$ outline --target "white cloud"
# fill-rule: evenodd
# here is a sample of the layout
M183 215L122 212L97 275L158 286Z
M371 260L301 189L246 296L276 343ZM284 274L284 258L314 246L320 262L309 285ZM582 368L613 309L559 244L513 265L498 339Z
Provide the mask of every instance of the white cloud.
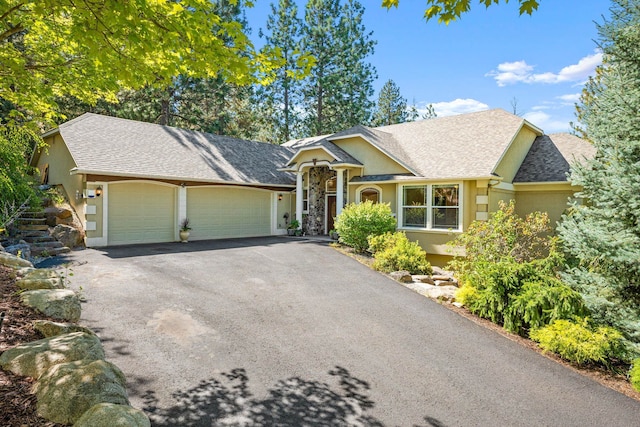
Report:
M542 129L547 133L562 132L568 132L572 130L569 124L570 120L562 120L557 117L554 117L543 111L539 110L524 114L523 118L527 120L536 126Z
M489 105L474 99L461 99L459 98L452 101L432 103L438 117L443 117L472 112L481 111L489 109ZM426 110L418 108L419 112L423 115Z
M581 93L576 93L572 94L567 94L559 96L556 98L564 102L573 104L574 103L578 102L581 95Z
M494 78L499 87L522 82L528 84L541 83L554 84L568 82L576 82L583 83L587 80L589 76L594 74L595 68L602 63L602 52L597 50L592 54L580 59L577 64L570 65L562 68L558 73L549 72L539 73L534 73L535 67L526 63L524 60L513 62L506 62L498 65L496 71L495 69L484 75Z

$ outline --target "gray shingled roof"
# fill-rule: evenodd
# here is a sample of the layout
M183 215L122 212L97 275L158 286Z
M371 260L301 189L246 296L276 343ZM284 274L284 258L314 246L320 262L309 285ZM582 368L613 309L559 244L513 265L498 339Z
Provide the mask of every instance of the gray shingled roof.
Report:
M503 154L521 127L526 123L524 119L499 109L485 111L381 127L376 129L392 135L395 141L402 141L401 150L395 144L388 144L384 147L398 159L411 166L421 176L432 179L487 177L492 175Z
M341 137L357 134L362 134L373 144L419 176L431 179L443 179L485 177L492 176L503 154L522 126L529 125L537 134L542 132L521 118L500 109L485 111L399 124L375 128L357 126L332 135L291 141L286 145L297 148L314 143L320 139L337 140Z
M514 178L514 183L555 182L568 181L568 174L570 170L570 163L591 158L595 153L595 148L590 143L575 136L565 133L546 135L537 137Z
M167 179L271 185L295 185L295 177L290 173L278 171L278 167L286 163L295 151L291 148L186 130L165 126L88 113L59 126L59 131L70 151L79 171L97 174L163 178Z
M342 149L338 146L324 138L316 140L310 143L303 145L298 148L307 148L322 147L334 155L337 159L332 162L332 164L343 164L362 165L362 163L354 157Z

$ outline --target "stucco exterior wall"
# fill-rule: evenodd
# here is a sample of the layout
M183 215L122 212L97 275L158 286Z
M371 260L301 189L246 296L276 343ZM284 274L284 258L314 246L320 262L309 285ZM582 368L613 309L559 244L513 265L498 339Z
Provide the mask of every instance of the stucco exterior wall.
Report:
M96 238L103 237L104 211L104 203L105 197L95 197L86 200L85 215L87 222L94 222L96 229L92 230L86 229L86 238ZM87 183L87 190L95 190L100 184L96 183ZM107 194L108 190L103 185L103 194ZM95 208L95 214L91 213Z
M336 159L327 153L328 152L324 150L319 148L317 149L309 150L300 152L295 158L294 162L298 164L307 163L312 163L314 158L317 161L328 161L330 162Z
M286 229L291 220L295 218L293 210L291 209L292 205L292 193L284 192L279 192L276 197L282 196L282 200L277 200L276 225L277 229L280 230ZM287 215L287 219L284 218L285 212Z
M513 179L531 147L537 135L533 131L526 127L523 127L514 139L509 147L506 151L494 171L503 178L503 182L512 183Z
M65 192L71 205L75 210L81 221L85 221L84 210L84 201L81 197L77 198L76 194L82 195L84 184L84 175L71 175L70 170L77 167L68 149L60 135L55 135L46 139L47 148L42 151L36 166L41 172L45 164L50 165L48 176L48 184L53 185L62 185Z
M358 137L337 140L332 142L350 154L364 165L364 175L389 174L393 174L408 173L409 171L383 153L366 141ZM359 175L359 171L357 171L355 175Z
M516 202L516 213L522 217L534 211L547 212L549 216L550 226L555 229L563 214L568 207L568 201L572 198L574 193L569 189L564 190L546 191L518 191L515 198Z

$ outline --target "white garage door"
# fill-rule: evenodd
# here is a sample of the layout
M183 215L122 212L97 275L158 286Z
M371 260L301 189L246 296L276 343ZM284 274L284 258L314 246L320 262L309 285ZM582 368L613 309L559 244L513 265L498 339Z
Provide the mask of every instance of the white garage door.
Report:
M176 195L175 188L170 186L146 183L121 183L109 185L108 204L108 245L143 243L170 242L175 240L175 232L176 222L175 215Z
M192 228L190 236L191 239L211 239L229 237L240 237L263 236L271 234L271 195L269 191L231 187L223 188L190 188L187 192L187 215L190 220Z

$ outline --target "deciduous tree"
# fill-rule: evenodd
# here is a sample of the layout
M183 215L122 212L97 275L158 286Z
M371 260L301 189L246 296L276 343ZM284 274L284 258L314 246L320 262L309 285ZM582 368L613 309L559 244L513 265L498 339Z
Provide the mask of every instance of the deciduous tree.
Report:
M93 105L100 98L115 102L117 93L124 88L139 88L144 86L165 87L178 75L190 77L213 77L221 75L227 80L240 84L250 84L258 67L267 63L255 52L241 25L236 22L226 22L220 18L215 4L206 0L165 0L133 2L114 0L75 1L71 0L6 0L0 6L0 98L14 105L11 114L12 119L36 118L53 119L57 98L66 94Z
M438 22L447 24L460 18L465 13L469 12L471 8L471 0L426 0L427 7L424 16L427 21L433 18L437 18ZM539 4L539 0L518 0L519 4L519 11L520 15L527 14L531 15L534 11L538 9ZM382 0L382 6L387 8L398 7L400 0ZM483 5L487 8L495 4L499 4L501 0L479 0L479 3ZM509 0L504 0L504 3L508 3Z

